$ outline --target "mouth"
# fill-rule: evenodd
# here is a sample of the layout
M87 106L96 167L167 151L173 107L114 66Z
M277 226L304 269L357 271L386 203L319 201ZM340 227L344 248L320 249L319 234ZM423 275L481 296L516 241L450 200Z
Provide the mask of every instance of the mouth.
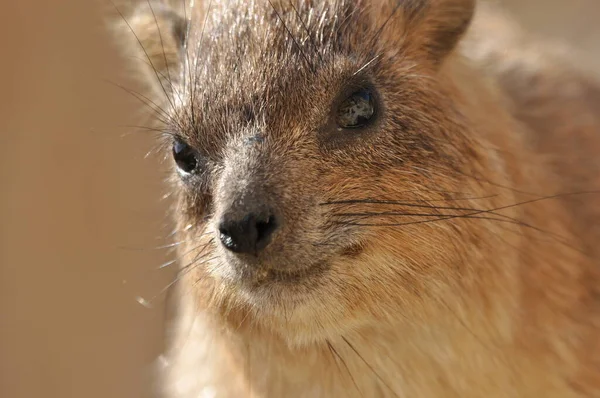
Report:
M290 262L274 264L270 261L263 262L253 258L230 257L226 263L230 271L228 280L250 292L278 289L280 288L286 291L306 291L319 285L324 276L331 268L334 259L338 257L352 259L358 257L362 251L362 245L351 245L340 250L337 254L325 259L316 259L308 263L299 264Z
M302 265L286 264L288 266L276 266L266 263L247 262L240 259L230 259L226 263L228 268L226 280L249 292L284 289L287 291L296 290L305 290L308 286L316 284L319 280L331 267L330 262L326 261L317 261Z
M275 284L292 285L305 284L308 280L312 280L317 278L324 274L330 267L329 263L325 262L319 262L298 270L285 270L267 269L263 274L262 284Z
M255 305L259 305L263 313L284 308L286 312L310 299L322 288L326 279L326 274L330 268L330 264L326 262L321 262L302 269L290 270L267 269L263 270L256 270L251 277L242 278L235 282L238 287L239 298Z

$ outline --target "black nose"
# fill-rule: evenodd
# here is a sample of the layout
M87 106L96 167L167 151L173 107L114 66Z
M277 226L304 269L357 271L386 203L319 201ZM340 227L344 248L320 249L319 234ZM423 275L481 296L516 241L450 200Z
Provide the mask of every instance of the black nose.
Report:
M273 212L265 212L264 214L248 213L240 219L223 219L219 225L220 239L225 248L236 253L251 253L256 254L265 248L270 243L273 233L278 227L278 221Z

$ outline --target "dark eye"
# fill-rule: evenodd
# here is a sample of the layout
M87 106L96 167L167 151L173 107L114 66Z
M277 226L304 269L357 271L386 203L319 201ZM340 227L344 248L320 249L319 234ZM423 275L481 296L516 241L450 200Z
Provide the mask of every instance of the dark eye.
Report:
M360 89L351 94L347 99L342 102L337 111L337 123L340 128L345 129L354 129L367 126L373 119L375 112L375 105L372 92L368 89Z
M172 150L175 161L180 171L187 174L195 172L199 164L198 155L197 151L195 150L186 143L178 139L174 141Z

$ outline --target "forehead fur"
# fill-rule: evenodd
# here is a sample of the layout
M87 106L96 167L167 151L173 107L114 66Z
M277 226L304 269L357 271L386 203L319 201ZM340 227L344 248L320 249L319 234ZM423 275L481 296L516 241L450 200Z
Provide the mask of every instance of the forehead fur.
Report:
M266 107L282 122L293 109L311 108L323 101L330 101L343 84L364 67L373 65L386 49L381 43L385 25L393 21L397 10L379 1L369 3L350 0L305 1L271 0L231 0L225 1L202 2L195 11L190 29L184 62L182 93L184 113L202 119L203 128L214 129L244 119L236 115L242 109L251 114L264 116ZM374 13L383 13L388 18L375 18Z
M319 59L329 57L342 50L361 51L356 45L358 36L366 40L368 25L365 20L365 7L362 1L337 0L321 1L314 5L311 1L262 0L248 1L238 0L219 2L203 2L193 21L189 39L189 47L198 60L198 72L213 72L210 67L228 67L218 72L227 75L241 74L240 69L251 67L255 69L263 69L267 66L284 65L291 62L300 70L316 68Z

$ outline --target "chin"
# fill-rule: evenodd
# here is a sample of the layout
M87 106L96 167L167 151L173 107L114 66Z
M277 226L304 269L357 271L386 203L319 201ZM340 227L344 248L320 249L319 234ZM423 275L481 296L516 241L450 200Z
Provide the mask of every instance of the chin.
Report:
M329 262L318 262L305 267L297 267L294 272L286 271L261 270L240 272L236 264L221 262L220 267L216 268L212 278L220 295L218 300L213 301L220 315L235 331L243 333L258 333L278 336L290 346L301 347L318 344L366 324L372 317L367 308L372 308L365 300L361 299L362 293L355 283L344 284L344 278L340 279L340 273L355 281L356 277L343 272L344 269L360 268L361 262L342 259L335 259Z
M221 290L228 291L235 301L242 301L253 307L258 311L265 312L280 311L278 309L291 310L296 307L304 305L321 292L326 290L326 282L332 269L328 262L320 262L305 264L284 269L266 266L255 267L237 262L221 261L218 267L213 268L212 273L213 280L220 286Z

